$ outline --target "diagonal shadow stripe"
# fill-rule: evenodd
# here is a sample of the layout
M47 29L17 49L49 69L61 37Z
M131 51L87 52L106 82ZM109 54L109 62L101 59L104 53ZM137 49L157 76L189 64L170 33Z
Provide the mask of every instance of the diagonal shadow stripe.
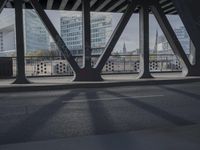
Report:
M200 99L200 95L189 92L182 90L178 89L165 86L160 86L162 85L158 86L159 87L166 90L177 93L183 95L194 98L194 99L199 101Z
M74 97L81 93L76 91L77 92L71 91L65 95L62 96L50 103L41 108L32 114L31 114L17 124L12 128L9 129L5 134L1 135L0 136L0 144L16 143L21 142L25 142L30 141L34 133L36 132L49 120L63 107L66 105L61 102L65 99L66 100L70 100Z
M115 131L115 127L112 118L109 113L105 108L104 103L101 101L89 101L91 99L99 99L99 97L96 91L91 92L87 92L85 93L86 97L86 99L88 99L88 103L89 109L91 116L91 121L93 124L94 135L95 134L104 134L106 133Z
M131 104L132 104L140 108L142 108L142 109L155 115L172 123L179 126L190 125L195 124L195 122L190 121L183 118L174 114L173 114L161 109L154 106L146 103L142 101L138 100L134 98L126 98L123 100L125 100ZM114 92L106 90L103 91L111 95L118 97L120 97L124 96L124 95Z

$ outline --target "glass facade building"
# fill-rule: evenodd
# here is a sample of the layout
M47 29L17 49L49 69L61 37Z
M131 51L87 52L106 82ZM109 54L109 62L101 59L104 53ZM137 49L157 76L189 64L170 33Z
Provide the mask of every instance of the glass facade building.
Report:
M26 10L24 14L24 21L25 33L24 31L25 37L25 46L26 52L30 52L38 50L48 50L50 46L50 39L47 31L42 23L40 19L37 15L33 10Z
M185 53L189 55L190 53L190 38L185 28L186 27L181 26L180 28L174 29L174 31L182 46L185 52ZM165 36L164 35L160 35L162 36L159 36L158 41L158 51L159 53L172 54L173 52L170 45L167 40Z
M39 50L48 50L50 46L50 39L48 33L36 13L32 10L28 10L24 11L24 33L25 51L26 53ZM13 9L4 9L2 13L0 15L1 24L0 25L0 56L4 56L15 55L16 51L16 44L15 33L16 35L15 28L15 13Z
M79 15L75 16L73 16L61 17L61 36L67 46L70 50L73 55L82 55L83 51L82 50L82 17ZM107 14L92 14L91 17L91 39L92 53L95 54L100 54L103 50L112 32L112 16Z
M1 24L0 25L0 56L7 56L9 54L14 53L16 48L15 39L15 35L14 16L15 18L14 14L14 10L8 9L4 9L0 15Z

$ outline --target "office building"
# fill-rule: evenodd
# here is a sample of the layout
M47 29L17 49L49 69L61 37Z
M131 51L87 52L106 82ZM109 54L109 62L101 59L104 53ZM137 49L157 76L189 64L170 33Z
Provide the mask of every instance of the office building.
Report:
M36 13L32 10L27 10L25 11L24 12L24 25L25 23L24 30L25 52L27 53L39 50L48 50L50 41L49 36L44 26L38 17ZM6 9L5 9L0 16L0 20L4 20L5 21L1 21L0 28L0 56L6 56L15 55L16 53L16 42L15 33L16 35L15 28L15 15L14 10Z
M185 28L185 27L182 26L176 29L174 29L174 31L182 46L186 54L189 55L190 53L190 38ZM165 54L173 54L173 52L170 45L167 40L165 36L164 35L160 35L158 38L158 42L157 49L158 53Z
M80 55L83 53L82 48L82 17L77 15L78 16L72 16L62 17L61 20L61 36L62 38L73 55ZM93 14L91 17L91 41L92 53L95 54L101 54L101 53L105 47L106 44L112 32L112 16L107 14L95 15Z
M33 10L26 10L24 14L24 24L25 24L24 28L25 32L24 31L25 37L25 46L26 52L30 52L40 50L48 50L50 46L50 40L49 35L46 29L42 23L40 19L37 15Z

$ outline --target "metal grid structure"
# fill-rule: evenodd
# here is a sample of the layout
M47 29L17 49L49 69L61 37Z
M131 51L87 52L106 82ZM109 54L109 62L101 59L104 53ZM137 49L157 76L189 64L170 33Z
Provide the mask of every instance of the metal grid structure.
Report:
M128 6L129 0L88 0L88 1L90 4L91 11L96 12L107 12L124 13ZM38 0L41 5L43 9L52 10L62 10L77 11L81 11L82 9L82 4L81 0ZM177 14L177 12L171 0L159 0L159 2L163 10L166 14ZM6 4L6 8L14 8L14 2L15 1L11 0ZM26 3L25 2L24 8L27 9L32 9L32 7L30 3L27 2L29 1L27 0L24 1L28 3ZM137 9L133 12L138 13L139 9L138 7Z
M75 76L74 81L102 81L101 73L109 58L116 44L130 19L133 13L139 13L139 37L141 54L140 55L140 78L152 78L149 67L150 62L149 51L149 13L152 13L155 17L162 30L172 49L179 61L184 75L191 76L200 76L200 50L199 52L200 46L198 39L200 34L199 19L200 14L198 6L199 2L196 0L191 1L185 0L109 0L38 0L0 0L0 13L4 7L15 7L16 34L17 56L17 74L15 83L23 84L30 82L26 79L25 70L24 42L23 31L23 9L25 8L29 9L33 8L36 12L57 45L64 58L67 60L73 71ZM45 11L46 10L61 10L82 11L83 23L83 65L81 68L76 61L65 43L58 33ZM90 13L91 11L100 12L114 12L123 13L123 14L111 37L101 55L98 59L96 64L92 66L91 34ZM166 15L167 14L176 14L178 13L190 36L196 49L195 54L196 61L195 64L191 64L180 43ZM153 68L159 67L155 62L150 65ZM112 67L107 69L112 69Z

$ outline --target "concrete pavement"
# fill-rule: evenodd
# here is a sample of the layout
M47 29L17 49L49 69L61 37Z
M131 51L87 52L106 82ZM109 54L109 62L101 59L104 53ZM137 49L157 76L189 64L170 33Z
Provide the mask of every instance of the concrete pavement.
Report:
M10 93L0 93L0 139L1 149L6 148L5 144L10 144L27 142L39 141L38 146L44 145L40 141L47 141L46 147L50 139L51 143L58 142L72 144L71 138L78 137L74 141L79 141L87 144L87 139L92 141L94 135L97 139L96 145L102 144L103 147L107 139L101 144L102 138L97 135L128 133L128 137L130 136L129 143L134 143L129 147L138 146L144 148L143 144L149 144L155 147L161 148L162 144L166 144L167 149L171 147L177 142L178 147L182 145L187 149L187 144L193 148L199 147L199 143L200 105L200 82L195 83L179 84L168 85L130 86L106 88L78 89L54 91ZM147 131L153 131L139 136L135 132L140 132ZM117 145L111 145L109 146L120 147L118 140L116 140ZM165 132L165 128L173 131L171 133ZM196 126L190 134L191 126ZM179 131L183 127L188 130ZM89 137L84 140L86 136L92 136L92 139ZM71 146L71 149L79 148ZM129 132L133 132L133 134L129 135ZM178 129L178 133L174 130ZM161 131L157 132L158 128ZM79 145L74 142L74 145ZM146 139L143 137L150 137ZM110 141L108 144L108 149ZM124 145L122 141L122 146Z

